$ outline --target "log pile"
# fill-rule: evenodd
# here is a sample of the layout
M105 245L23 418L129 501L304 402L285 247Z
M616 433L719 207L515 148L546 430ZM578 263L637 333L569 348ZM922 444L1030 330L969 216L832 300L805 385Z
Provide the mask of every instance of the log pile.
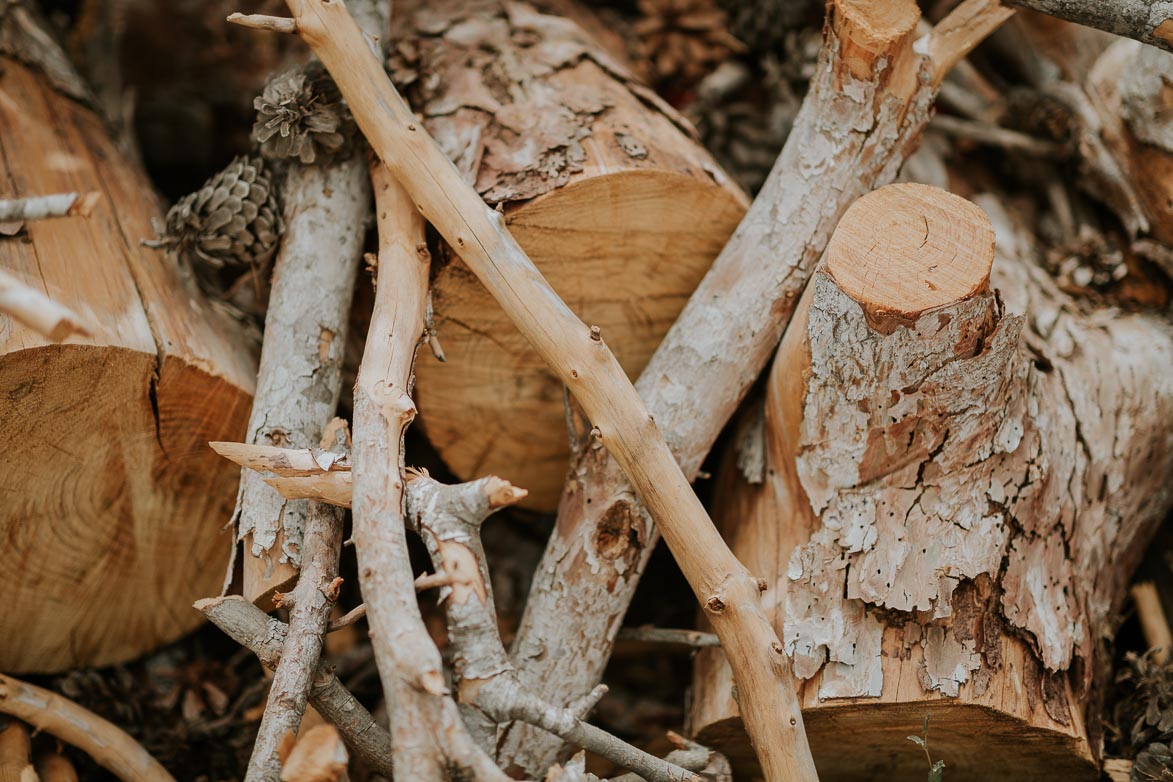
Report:
M0 739L0 779L172 779L622 782L805 782L858 779L1158 779L1173 775L1172 536L1159 530L1173 510L1173 9L1140 0L831 0L820 25L818 3L578 0L256 0L243 7L85 0L42 19L31 0L0 3L0 158L9 182L0 209L0 521ZM176 105L188 116L189 160L159 140ZM171 36L177 77L140 70ZM202 116L252 101L255 120ZM228 13L233 33L193 35ZM153 186L178 197L164 213ZM68 56L52 37L67 27ZM194 60L217 71L193 78Z

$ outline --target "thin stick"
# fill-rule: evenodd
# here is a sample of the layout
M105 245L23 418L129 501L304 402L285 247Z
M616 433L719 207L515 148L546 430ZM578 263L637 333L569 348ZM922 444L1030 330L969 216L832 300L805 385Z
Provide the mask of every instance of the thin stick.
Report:
M95 762L125 782L174 782L173 777L133 738L113 724L57 694L4 675L0 673L0 712L11 715L78 748L92 757Z
M12 199L0 200L0 222L12 222L71 216L89 217L101 196L99 192L93 191L82 194L75 192Z
M254 29L290 34L294 34L298 32L295 20L289 18L258 14L245 14L237 12L229 15L226 19L229 23Z
M341 683L329 665L318 662L308 696L309 703L329 722L336 727L349 748L381 775L391 778L391 736ZM238 643L252 651L267 668L275 669L280 661L287 631L286 624L266 614L240 595L198 600L193 607Z
M315 671L318 665L331 609L337 596L335 583L343 535L342 511L320 502L310 502L303 541L301 574L292 592L293 602L281 659L276 668L246 774L246 781L280 782L282 769L278 754L286 734L298 732Z
M1069 154L1069 149L1061 144L1040 139L986 122L963 119L946 115L938 115L930 122L930 127L954 137L972 141L981 144L1043 158L1058 158Z
M489 477L449 487L424 476L408 483L409 524L421 535L437 570L451 574L454 583L446 596L448 632L462 703L466 704L465 721L474 737L490 748L495 744L498 723L517 719L551 732L571 744L590 751L637 773L649 782L700 782L700 778L674 763L649 754L588 723L571 710L553 706L521 688L500 637L488 569L480 534L482 523L496 509L519 501L527 494L499 478Z
M505 227L503 216L488 208L421 126L386 76L381 63L366 50L362 35L343 4L316 0L286 0L302 36L331 73L369 143L411 197L421 214L430 220L494 296L518 328L578 400L646 504L728 652L742 696L743 716L768 780L812 780L818 778L803 729L801 711L781 646L762 608L757 580L738 562L719 535L621 366L598 334L582 323L557 295ZM403 424L391 425L396 403L390 387L383 386L383 412L367 424L384 421L384 441L399 439ZM376 406L361 378L355 393L356 453L360 404L372 413ZM379 588L365 589L373 620L378 612L368 596ZM383 502L368 507L368 511L393 511ZM395 528L384 515L382 528ZM399 409L412 410L409 399ZM356 506L364 492L356 490Z
M1133 39L1169 51L1173 51L1173 3L1168 0L1004 0L1009 5L1026 8L1072 22Z
M687 646L693 648L720 647L720 642L716 634L692 630L646 627L636 628L625 628L619 631L618 638L622 640L661 644L671 644Z
M1166 617L1159 594L1154 583L1149 581L1134 584L1130 590L1141 625L1144 638L1149 649L1154 650L1152 655L1155 662L1162 664L1168 661L1170 653L1173 649L1173 635Z
M82 325L82 320L74 312L27 285L11 274L0 268L0 314L10 316L53 342L59 342L72 334L89 335L89 331Z
M927 52L933 68L933 84L938 86L950 70L1014 13L1014 9L1004 7L999 0L965 0L934 28L927 41Z

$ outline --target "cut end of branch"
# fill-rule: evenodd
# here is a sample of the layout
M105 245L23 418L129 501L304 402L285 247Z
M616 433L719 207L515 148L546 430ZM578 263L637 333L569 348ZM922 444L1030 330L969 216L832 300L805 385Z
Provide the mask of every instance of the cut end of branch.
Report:
M528 495L528 491L522 488L516 487L504 479L492 475L486 480L485 491L489 500L489 508L494 509L510 506L518 503Z
M958 302L987 290L994 252L994 230L983 210L965 199L936 188L918 184L897 184L884 187L860 198L846 211L829 243L826 253L826 270L844 292L862 306L869 323L877 330L889 334L899 323L911 323L927 311Z
M226 21L233 24L254 29L291 34L296 34L298 30L297 22L294 18L279 17L257 14L245 14L237 12L227 16Z
M914 0L892 0L888 2L877 2L873 0L835 0L832 23L840 42L840 58L844 67L857 79L871 79L878 61L883 58L889 61L906 60L920 16L920 11Z

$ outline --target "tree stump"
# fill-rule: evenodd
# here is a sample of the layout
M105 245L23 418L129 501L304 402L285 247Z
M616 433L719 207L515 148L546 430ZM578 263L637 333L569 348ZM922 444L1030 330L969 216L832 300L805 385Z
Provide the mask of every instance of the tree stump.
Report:
M209 440L241 439L255 377L255 361L236 328L218 318L170 260L138 244L154 234L150 220L162 214L143 175L121 155L93 111L54 89L44 75L8 57L0 59L0 142L8 198L69 191L98 191L103 195L91 215L27 223L22 235L0 238L0 267L81 315L91 335L55 345L12 320L0 316L0 441L6 443L0 463L0 671L44 671L119 663L174 639L202 621L189 607L193 599L218 592L233 539L220 531L230 516L238 470L206 447Z
M565 302L587 323L596 325L630 377L637 376L744 213L747 200L696 141L688 124L612 59L576 23L517 2L445 0L423 4L395 4L393 74L429 130L487 202L503 207L510 230ZM448 466L463 479L499 473L530 492L524 504L547 511L556 508L569 461L562 386L463 263L453 257L434 274L433 297L436 328L447 362L422 354L418 366L418 401L423 429Z
M1171 506L1173 457L1173 328L1160 316L1089 310L1061 292L1031 258L1033 250L994 200L982 204L998 221L998 261L989 286L995 234L983 210L960 198L919 184L884 187L858 200L843 217L776 356L764 404L764 465L749 484L732 458L725 461L714 502L715 515L738 556L770 585L776 624L802 688L804 717L821 779L912 778L927 771L925 755L904 737L919 733L926 716L931 755L945 761L949 780L1098 778L1087 715L1100 638L1108 629L1142 549ZM752 754L741 729L727 664L718 650L705 650L696 664L691 725L700 740L729 754L743 770L752 770Z

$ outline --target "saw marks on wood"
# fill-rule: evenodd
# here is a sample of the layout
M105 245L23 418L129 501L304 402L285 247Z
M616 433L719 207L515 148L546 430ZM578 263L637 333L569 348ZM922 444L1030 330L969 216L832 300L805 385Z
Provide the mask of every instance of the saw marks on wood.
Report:
M139 246L139 240L153 235L149 220L159 213L146 181L121 157L95 115L49 88L38 74L6 58L0 78L0 139L6 195L25 196L70 190L99 190L104 195L91 216L29 223L25 235L0 240L0 266L81 315L92 335L54 346L10 319L0 318L0 493L0 670L49 671L123 661L180 636L199 622L189 603L218 589L232 538L219 532L229 517L237 470L206 447L207 440L241 438L255 372L249 353L231 326L209 312L204 301L185 287L171 260Z

